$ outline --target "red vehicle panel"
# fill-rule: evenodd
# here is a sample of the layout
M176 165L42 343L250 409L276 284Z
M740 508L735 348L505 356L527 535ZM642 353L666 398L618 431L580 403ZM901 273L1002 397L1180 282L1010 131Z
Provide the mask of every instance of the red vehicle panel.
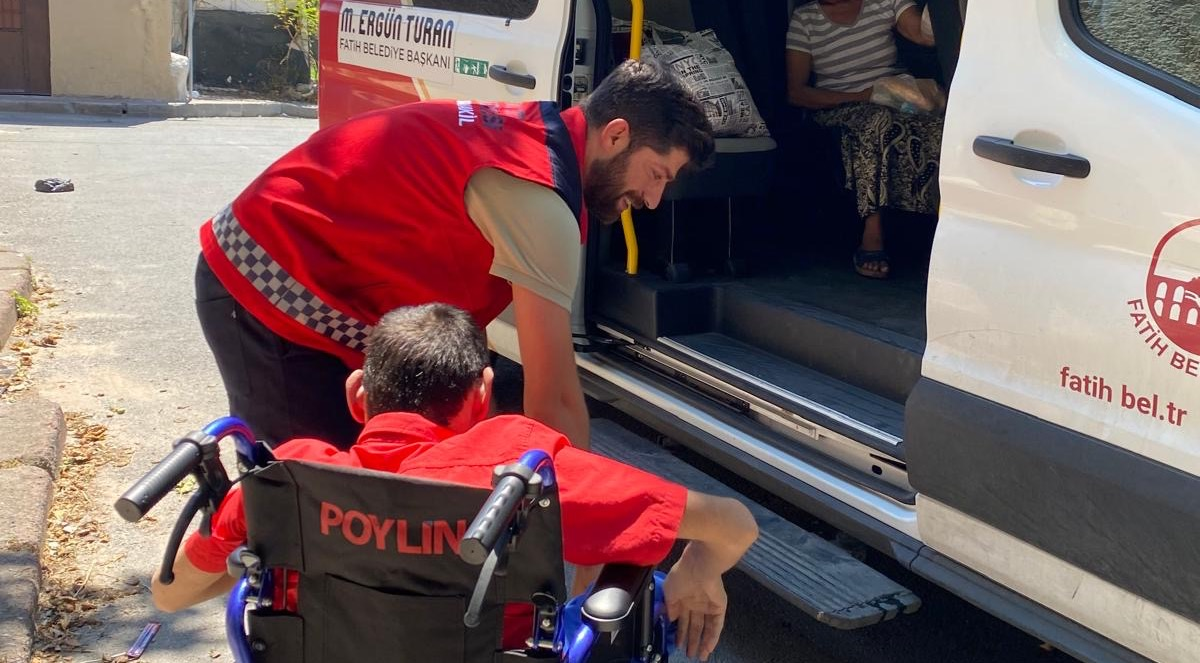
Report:
M342 0L322 0L320 8L319 39L319 95L320 103L319 122L321 127L328 126L360 113L384 107L419 101L421 96L413 79L408 76L342 63L338 59L339 22L341 18ZM381 4L398 4L380 0L376 0Z

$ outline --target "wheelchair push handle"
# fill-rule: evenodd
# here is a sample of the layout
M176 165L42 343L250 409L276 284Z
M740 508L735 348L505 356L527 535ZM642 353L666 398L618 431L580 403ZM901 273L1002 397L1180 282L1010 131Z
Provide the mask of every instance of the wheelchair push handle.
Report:
M481 565L493 549L510 520L516 508L526 495L526 481L518 476L509 475L501 478L481 510L469 527L460 546L460 558L473 565Z
M538 450L524 452L517 463L496 468L493 491L467 530L460 546L459 557L471 565L482 565L508 529L518 508L528 498L536 498L544 488L554 485L555 481L552 462L546 452Z
M114 506L123 519L135 524L150 511L163 497L186 477L198 468L202 460L203 455L198 443L186 437L177 441L172 450L118 499Z

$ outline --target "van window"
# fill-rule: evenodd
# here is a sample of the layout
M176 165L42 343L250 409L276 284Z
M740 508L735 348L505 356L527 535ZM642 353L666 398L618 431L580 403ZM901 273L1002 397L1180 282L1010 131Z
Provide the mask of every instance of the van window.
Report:
M1079 16L1090 35L1110 48L1200 88L1200 0L1070 0L1078 5Z
M417 7L450 11L521 20L531 17L537 6L537 0L413 0L405 3Z

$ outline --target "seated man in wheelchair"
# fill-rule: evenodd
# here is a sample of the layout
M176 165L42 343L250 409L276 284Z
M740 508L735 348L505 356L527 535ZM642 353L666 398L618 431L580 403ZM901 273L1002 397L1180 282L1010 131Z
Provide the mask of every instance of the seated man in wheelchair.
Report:
M576 565L627 564L652 567L665 559L678 539L689 540L661 586L669 620L676 623L676 645L689 655L706 660L715 647L723 626L727 603L722 577L741 557L757 537L757 526L745 506L734 500L695 492L616 461L574 448L563 435L529 418L508 415L488 418L493 376L483 333L467 313L442 303L396 309L382 318L370 337L363 370L354 371L346 381L346 395L351 414L365 425L356 445L344 452L320 440L297 439L275 448L275 458L394 473L409 478L491 488L494 468L514 462L527 451L543 450L553 459L561 519L562 559ZM248 540L242 489L234 487L211 520L211 536L192 533L174 560L174 581L167 585L156 575L151 585L155 606L170 613L229 592L236 579L227 572L227 558ZM504 611L504 647L528 645L532 611L510 604ZM395 534L374 535L363 525L365 547L421 546L422 536L412 533L403 541ZM321 527L339 533L351 512L322 504ZM384 525L370 520L377 531Z

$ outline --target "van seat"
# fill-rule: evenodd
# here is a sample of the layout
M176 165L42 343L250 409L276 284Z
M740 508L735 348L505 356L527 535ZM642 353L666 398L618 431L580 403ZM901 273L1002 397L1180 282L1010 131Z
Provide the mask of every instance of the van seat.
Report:
M687 172L666 189L663 198L668 201L704 198L724 198L746 196L764 195L770 182L770 174L774 165L776 141L768 136L743 138L716 138L713 164L709 168L699 171Z

